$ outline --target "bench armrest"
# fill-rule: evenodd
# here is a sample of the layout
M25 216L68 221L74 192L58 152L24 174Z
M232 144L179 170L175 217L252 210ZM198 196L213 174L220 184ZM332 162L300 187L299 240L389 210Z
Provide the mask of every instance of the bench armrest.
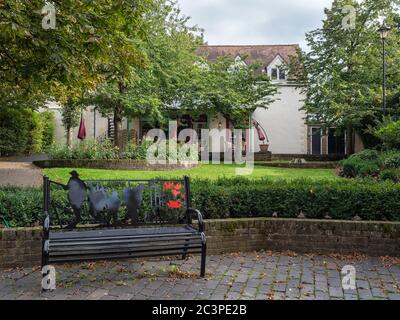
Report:
M191 208L188 208L187 210L190 215L194 214L198 216L197 217L199 228L199 232L203 232L204 231L204 227L203 216L199 210Z

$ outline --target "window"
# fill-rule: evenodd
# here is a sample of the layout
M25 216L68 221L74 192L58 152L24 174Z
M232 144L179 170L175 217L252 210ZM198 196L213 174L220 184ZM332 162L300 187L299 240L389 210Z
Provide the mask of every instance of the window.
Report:
M276 68L272 68L271 71L271 79L273 80L277 80L278 78L278 69Z
M286 71L281 69L279 71L279 80L285 80L286 78Z

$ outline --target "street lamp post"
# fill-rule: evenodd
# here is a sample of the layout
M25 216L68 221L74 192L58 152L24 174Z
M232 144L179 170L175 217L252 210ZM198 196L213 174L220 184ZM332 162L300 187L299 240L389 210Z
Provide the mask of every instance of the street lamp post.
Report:
M386 40L388 36L390 29L387 25L386 25L384 21L382 25L378 30L378 31L382 40L382 52L383 60L382 58L383 68L382 67L383 74L382 84L383 92L383 114L385 117L386 113L386 47L385 49Z

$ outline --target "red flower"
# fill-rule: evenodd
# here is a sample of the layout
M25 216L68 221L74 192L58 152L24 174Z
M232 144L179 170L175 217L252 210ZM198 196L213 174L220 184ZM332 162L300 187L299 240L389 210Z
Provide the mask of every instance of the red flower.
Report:
M182 208L183 205L181 201L180 200L174 201L175 200L170 200L167 202L167 206L170 208L174 209L178 209Z
M180 193L181 192L174 189L172 189L171 192L174 197L177 197Z
M182 186L180 183L178 183L175 185L175 189L177 190L181 190Z
M163 188L166 189L170 189L174 187L174 183L172 182L164 182Z

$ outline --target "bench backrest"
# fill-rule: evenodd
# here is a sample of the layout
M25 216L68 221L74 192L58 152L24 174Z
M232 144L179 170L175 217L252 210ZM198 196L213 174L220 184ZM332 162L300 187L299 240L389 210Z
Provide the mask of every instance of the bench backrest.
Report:
M190 214L187 209L191 207L190 190L190 181L187 176L180 180L166 180L162 179L146 180L81 180L77 172L73 171L69 182L65 185L50 180L44 176L44 211L49 213L51 225L66 226L73 221L72 226L78 224L96 224L110 226L115 226L153 224L191 224Z

